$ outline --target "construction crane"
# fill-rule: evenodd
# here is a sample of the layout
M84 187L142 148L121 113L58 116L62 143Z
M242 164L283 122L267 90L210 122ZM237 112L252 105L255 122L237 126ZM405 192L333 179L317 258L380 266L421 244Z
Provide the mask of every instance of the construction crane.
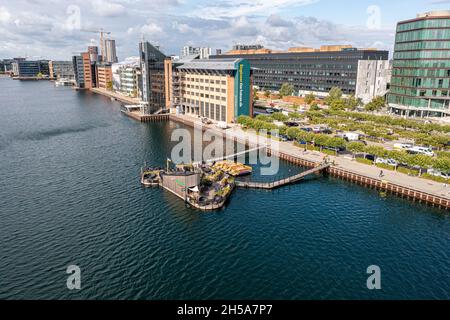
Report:
M105 58L105 45L104 41L105 35L110 35L111 33L112 32L106 31L102 28L98 30L89 30L83 29L82 31L84 32L100 34L100 46L101 54L103 61Z

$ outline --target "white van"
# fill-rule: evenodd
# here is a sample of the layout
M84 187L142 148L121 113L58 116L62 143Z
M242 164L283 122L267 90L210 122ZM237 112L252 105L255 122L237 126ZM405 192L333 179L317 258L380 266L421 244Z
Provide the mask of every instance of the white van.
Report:
M425 147L416 146L408 149L411 153L421 154L426 155L432 157L435 155L433 151L429 148Z

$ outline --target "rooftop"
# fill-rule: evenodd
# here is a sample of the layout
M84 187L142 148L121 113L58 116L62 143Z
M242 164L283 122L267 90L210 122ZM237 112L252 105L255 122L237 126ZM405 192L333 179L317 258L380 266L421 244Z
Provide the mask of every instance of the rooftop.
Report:
M232 70L236 70L236 63L243 59L229 58L222 59L214 59L194 60L176 68L182 70L189 69L213 70L221 70L225 71Z

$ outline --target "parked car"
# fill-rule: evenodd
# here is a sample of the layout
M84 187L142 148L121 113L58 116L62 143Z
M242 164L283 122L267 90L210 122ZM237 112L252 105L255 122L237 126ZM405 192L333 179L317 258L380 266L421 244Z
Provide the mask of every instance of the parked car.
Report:
M312 129L308 127L304 127L300 128L300 129L306 132L312 132Z
M289 127L299 127L299 123L295 122L285 122L284 124Z
M425 147L415 146L416 147L409 148L408 151L409 153L414 154L421 154L426 155L432 157L435 155L433 151L429 148Z
M396 167L397 165L398 167L398 162L393 159L387 159L381 158L377 158L375 162L377 164L383 164Z
M412 144L402 143L397 143L395 144L394 145L394 149L401 150L407 150L413 147L413 145Z
M269 114L272 114L276 112L272 109L270 108L268 108L267 110L266 108L266 112Z
M348 141L359 141L360 137L361 136L357 133L351 132L346 132L348 133L344 133L344 139L346 139Z
M448 173L444 173L438 170L434 169L428 169L427 173L430 175L437 177L440 177L446 179L450 179L450 172Z

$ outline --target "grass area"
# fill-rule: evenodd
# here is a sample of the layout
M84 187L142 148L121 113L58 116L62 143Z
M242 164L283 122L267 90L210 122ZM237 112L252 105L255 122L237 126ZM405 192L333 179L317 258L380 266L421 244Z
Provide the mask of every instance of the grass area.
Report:
M356 160L359 164L360 163L368 165L373 165L373 161L367 159L361 158L356 158Z
M444 183L449 183L450 181L450 179L446 179L442 177L438 177L431 175L427 174L423 174L422 177L423 178L437 182Z
M394 166L386 165L388 164L377 163L376 166L382 169L393 171L395 171L395 167Z
M419 171L406 168L402 167L398 167L397 171L401 173L406 174L412 176L419 176Z

